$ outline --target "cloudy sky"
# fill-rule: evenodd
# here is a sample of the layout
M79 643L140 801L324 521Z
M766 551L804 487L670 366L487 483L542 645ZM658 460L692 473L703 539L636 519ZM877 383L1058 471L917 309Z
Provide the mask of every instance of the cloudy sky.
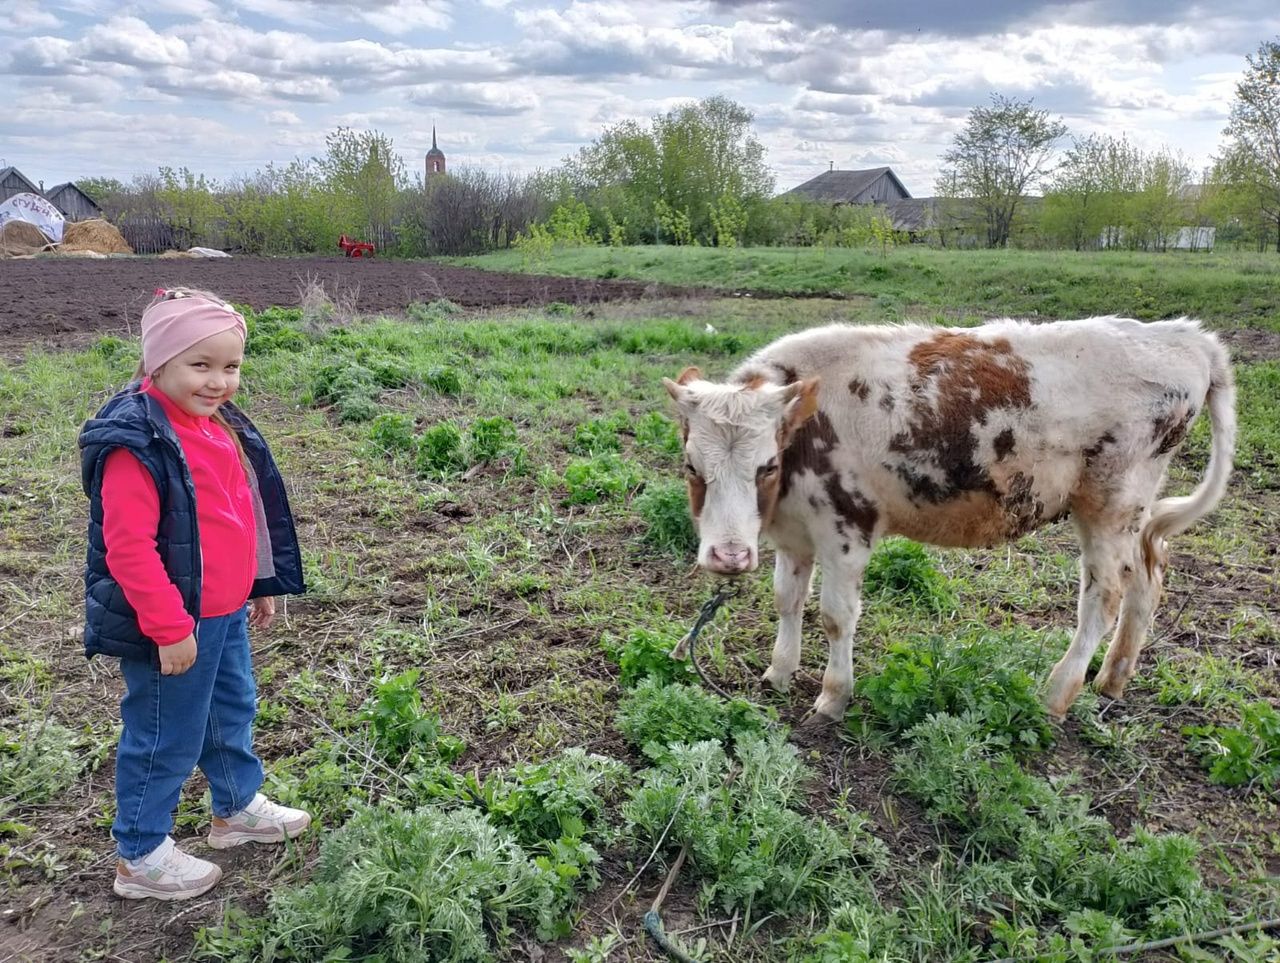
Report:
M1215 151L1246 55L1280 34L1278 0L890 0L764 0L556 2L552 0L150 0L10 0L0 12L0 124L0 167L12 164L46 185L91 174L126 178L162 165L183 166L220 178L322 151L325 132L339 125L382 130L393 138L410 171L421 171L434 122L449 164L520 173L554 166L612 125L629 118L645 121L683 101L723 93L754 111L756 131L782 191L827 169L892 165L915 196L931 195L940 157L969 109L996 92L1033 101L1063 118L1074 134L1123 133L1141 147L1180 149L1197 168Z

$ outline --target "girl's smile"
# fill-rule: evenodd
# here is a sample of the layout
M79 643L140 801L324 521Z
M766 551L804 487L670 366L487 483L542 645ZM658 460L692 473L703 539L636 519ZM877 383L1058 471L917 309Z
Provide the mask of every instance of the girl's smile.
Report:
M237 392L243 358L243 341L235 330L230 329L200 341L161 366L152 376L154 384L187 414L202 417L210 416Z

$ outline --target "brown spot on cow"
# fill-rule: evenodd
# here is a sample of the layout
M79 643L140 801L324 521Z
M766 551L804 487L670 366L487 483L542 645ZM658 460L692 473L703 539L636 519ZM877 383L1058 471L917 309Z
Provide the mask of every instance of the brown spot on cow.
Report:
M978 442L976 427L985 424L990 411L1028 408L1032 405L1027 362L1017 356L1006 338L983 340L967 334L944 331L915 346L908 356L913 367L911 412L913 417L906 430L892 436L889 450L903 456L893 468L908 486L914 499L938 504L965 492L996 492L986 468L976 461Z
M1086 464L1090 464L1102 455L1108 445L1112 445L1116 442L1116 438L1112 431L1107 431L1100 437L1096 443L1083 451Z
M1013 452L1015 447L1015 441L1013 432L1011 428L1006 428L995 437L993 444L994 451L997 461L1003 460Z
M842 535L848 525L857 528L865 544L869 544L879 516L879 510L860 490L846 488L832 462L831 453L840 444L829 418L824 412L818 411L795 431L788 446L782 452L780 496L785 498L791 490L797 475L809 470L823 480L823 489L837 517L837 528ZM814 497L810 495L810 505L817 507Z
M1190 401L1188 389L1178 387L1166 388L1156 414L1152 419L1152 442L1156 446L1154 455L1158 457L1174 450L1182 443L1197 412Z
M886 390L880 399L879 404L880 408L885 411L888 412L893 410L895 406L895 400L890 390Z
M742 387L747 390L757 390L769 381L762 373L754 372L742 383Z
M864 381L858 378L854 378L849 381L848 386L849 392L860 401L866 401L870 395L871 387Z
M699 476L691 475L686 478L690 509L695 522L699 521L706 497L706 481Z

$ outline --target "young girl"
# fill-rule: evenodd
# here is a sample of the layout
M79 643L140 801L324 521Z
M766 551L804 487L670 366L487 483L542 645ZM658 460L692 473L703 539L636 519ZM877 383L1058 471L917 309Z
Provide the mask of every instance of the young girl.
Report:
M116 775L117 812L112 832L119 849L114 891L125 898L187 899L208 891L222 875L219 866L178 850L169 834L182 785L198 765L208 778L214 811L208 845L222 849L248 842L279 842L305 831L310 815L274 804L260 793L264 771L252 748L252 723L257 707L246 624L266 629L274 619L274 595L303 592L300 554L282 480L265 442L248 418L229 402L238 387L246 334L244 318L221 299L203 291L161 290L141 318L142 359L135 382L113 397L81 431L82 481L91 504L86 583L86 655L118 656L126 685Z

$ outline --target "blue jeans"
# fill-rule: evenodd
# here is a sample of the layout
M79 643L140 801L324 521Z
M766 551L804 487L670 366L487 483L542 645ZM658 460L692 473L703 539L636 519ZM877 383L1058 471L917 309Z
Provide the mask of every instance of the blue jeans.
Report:
M214 815L225 818L248 806L264 781L263 767L252 749L252 724L256 711L256 691L250 663L246 608L228 615L200 620L196 628L197 660L184 674L163 676L158 662L122 658L120 663L127 690L121 704L123 727L117 755L116 780L117 814L112 830L121 858L138 860L159 846L171 830L182 786L198 764L209 781Z

